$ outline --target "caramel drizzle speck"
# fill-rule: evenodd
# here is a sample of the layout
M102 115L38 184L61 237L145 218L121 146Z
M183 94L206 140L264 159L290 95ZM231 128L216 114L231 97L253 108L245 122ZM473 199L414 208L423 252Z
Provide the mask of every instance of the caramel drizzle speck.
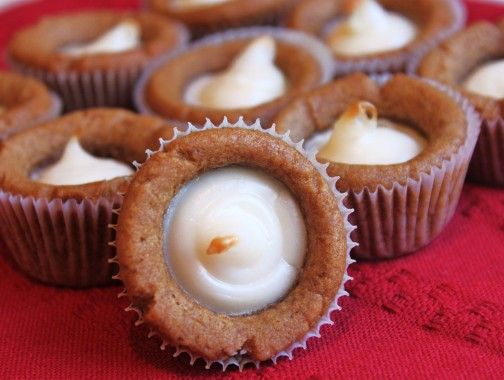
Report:
M231 236L217 237L212 240L209 245L206 251L207 255L221 254L225 252L238 243L238 238L232 234Z

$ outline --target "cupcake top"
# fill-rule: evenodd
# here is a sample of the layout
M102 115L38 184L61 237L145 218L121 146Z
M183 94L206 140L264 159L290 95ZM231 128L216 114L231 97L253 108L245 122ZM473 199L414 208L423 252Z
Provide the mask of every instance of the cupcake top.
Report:
M278 115L275 122L279 131L291 130L291 135L295 140L306 139L306 148L318 153L318 158L330 163L329 172L341 176L338 186L344 191L351 189L357 193L366 187L373 192L379 185L390 189L396 182L403 185L410 179L417 180L422 173L429 173L433 167L439 167L460 150L470 135L473 139L475 131L469 129L465 113L452 97L422 80L401 75L394 76L382 86L362 74L355 74L335 81L309 93L292 103ZM378 126L377 115L385 122L385 126ZM376 115L373 107L362 101L372 103L376 108ZM334 132L327 134L332 126Z
M400 14L388 11L383 8L377 0L354 0L349 3L349 14L347 18L331 28L327 35L326 40L332 51L339 55L350 56L358 56L400 49L414 40L417 33L417 28L413 21Z
M461 27L464 19L463 11L457 1L447 0L434 1L428 0L405 1L401 0L345 0L341 1L323 0L308 0L297 3L286 22L289 27L313 34L324 40L331 49L338 62L339 72L341 74L358 71L370 72L403 71L414 56Z
M57 116L61 110L61 103L55 95L51 94L44 84L34 79L26 77L10 72L0 72L0 140L20 131L36 124L41 123Z
M468 97L485 119L493 120L504 116L501 104L504 94L504 20L499 24L494 24L487 22L481 22L473 24L466 29L458 33L425 56L418 67L418 73L423 76L431 78L454 87Z
M56 198L67 199L94 199L115 197L118 193L126 190L132 170L131 164L134 160L143 158L145 149L156 145L159 137L170 135L171 129L158 118L142 116L123 110L111 109L93 109L75 112L25 131L14 136L5 141L0 152L0 189L14 194L52 199Z
M39 22L18 32L10 43L8 49L9 58L15 62L50 71L57 72L65 70L85 71L89 70L119 68L144 65L154 57L183 45L189 39L185 28L179 23L151 13L140 12L89 11L71 14L54 16L44 18Z
M189 27L193 35L200 36L230 28L257 25L272 24L295 3L295 0L202 0L146 0L147 9L167 15L182 22Z
M343 294L340 286L347 280L345 269L349 262L347 252L354 245L348 238L351 229L346 220L348 210L341 208L342 194L335 193L334 181L329 181L321 165L311 161L286 138L280 139L273 130L262 131L259 124L248 128L241 121L232 126L225 119L218 128L208 122L203 130L191 129L166 142L139 169L124 200L117 231L119 273L134 307L139 308L143 321L160 334L166 343L178 346L178 350L189 352L193 359L201 357L207 361L207 369L216 360L226 368L229 364L242 365L287 355L316 331L336 305L334 299ZM177 238L182 233L186 237L182 240Z
M426 140L420 133L415 130L384 119L378 120L378 112L374 104L364 101L357 101L349 106L326 133L317 134L305 142L307 151L316 153L319 158L329 161L350 164L373 165L385 165L396 164L408 161L420 154L426 144Z
M95 182L111 180L115 178L132 175L134 170L128 165L117 160L96 157L84 150L80 144L77 137L73 136L68 142L65 147L62 155L57 162L41 169L38 173L32 175L32 179L42 183L54 185L77 185Z
M226 69L219 73L204 75L196 79L187 86L184 97L187 103L217 109L232 109L253 107L283 96L287 90L287 83L284 73L275 65L276 47L275 40L270 36L263 36L255 39L248 44L243 51L238 54Z
M229 31L208 37L191 45L186 49L163 59L144 73L135 90L135 103L140 112L160 115L169 119L203 125L207 117L217 124L225 116L234 121L243 116L247 121L252 122L259 118L264 122L270 121L277 112L294 97L330 79L333 71L332 59L329 51L318 41L301 33L278 28L257 27Z

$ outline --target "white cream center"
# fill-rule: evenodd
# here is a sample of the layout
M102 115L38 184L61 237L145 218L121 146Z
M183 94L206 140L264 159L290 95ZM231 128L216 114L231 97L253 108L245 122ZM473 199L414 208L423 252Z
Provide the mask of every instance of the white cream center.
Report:
M469 77L464 84L465 89L476 94L489 97L496 99L504 99L504 59L496 61L491 62L481 66L473 73Z
M275 64L275 40L267 35L253 40L246 48L231 64L225 71L215 74L204 75L190 83L185 93L184 99L187 103L216 109L232 109L253 107L272 100L285 94L287 87L286 79L282 72Z
M96 39L86 44L75 46L68 46L61 49L61 53L72 56L81 56L95 54L103 54L118 53L137 48L141 42L141 29L138 23L132 20L128 20L120 23Z
M417 29L414 23L401 15L384 10L376 0L354 0L354 5L351 14L346 20L339 24L331 31L327 37L327 42L334 52L341 55L356 56L383 52L402 48L414 39L417 33Z
M223 3L228 2L233 0L172 0L172 6L176 7L177 8L193 8L209 6Z
M228 167L207 172L186 185L172 201L165 217L165 247L166 259L171 272L181 287L199 303L216 312L234 315L252 313L283 298L295 283L304 260L306 245L306 232L302 215L295 199L282 183L260 171L239 167Z
M351 164L372 165L387 165L405 162L415 157L422 152L427 143L426 139L413 129L394 124L385 120L378 120L376 108L368 102L357 102L350 106L336 122L331 130L315 135L305 142L305 148L310 152L318 152L317 156L328 161Z
M81 146L77 138L74 137L69 140L59 161L52 165L44 169L37 175L33 179L39 182L54 185L76 185L101 181L129 175L133 174L133 170L128 165L113 159L96 158L85 151Z

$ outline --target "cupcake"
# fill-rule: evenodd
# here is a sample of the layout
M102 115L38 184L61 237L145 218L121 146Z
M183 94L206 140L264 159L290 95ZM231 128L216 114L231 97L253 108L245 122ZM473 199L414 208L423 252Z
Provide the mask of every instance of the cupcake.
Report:
M451 34L463 26L465 17L463 9L457 0L417 0L413 1L395 0L308 0L297 3L287 20L287 26L312 34L322 39L331 50L337 62L337 74L341 75L353 72L379 73L404 71L408 63L416 56L421 55Z
M0 232L18 268L31 277L48 284L81 287L107 284L112 281L108 260L115 251L108 244L114 237L108 226L116 221L117 215L113 213L121 204L120 193L126 192L132 171L131 162L144 156L145 149L155 145L165 123L156 118L141 116L119 109L92 109L76 112L17 134L4 141L0 155Z
M318 41L301 33L279 28L258 27L233 30L211 36L194 43L185 49L162 59L144 73L135 90L135 104L138 110L143 113L159 115L172 121L178 121L182 126L189 122L202 126L207 118L217 124L225 117L234 122L242 115L246 122L252 123L259 117L264 126L270 122L279 110L295 97L329 80L332 76L333 66L330 52Z
M0 140L20 131L35 125L49 120L58 116L61 110L61 103L58 97L48 91L44 84L34 79L29 78L13 73L0 71Z
M329 164L328 173L341 176L337 186L338 190L348 192L346 206L355 210L350 219L357 227L352 236L359 245L353 252L356 257L368 259L393 258L415 251L429 243L441 232L452 216L457 205L469 162L479 131L479 121L472 107L456 93L433 83L400 74L390 77L381 77L377 82L361 74L355 74L335 81L300 98L288 106L276 119L278 131L289 131L295 141L305 138L304 148L316 154L318 159Z
M274 24L278 22L285 13L297 0L256 0L252 1L246 0L145 0L144 3L149 10L163 14L180 21L188 26L193 36L202 36L209 33L220 31L231 28L255 25Z
M421 62L418 71L420 75L437 80L450 86L461 92L470 100L481 115L481 133L469 169L469 178L475 181L492 185L504 186L504 38L504 19L499 26L486 22L482 22L472 25L429 53Z
M104 11L94 11L48 17L33 25L18 32L8 46L8 59L13 69L40 79L61 96L66 110L71 110L97 106L113 106L130 107L132 90L134 84L147 64L160 55L183 45L189 39L186 29L178 23L154 14Z
M192 365L197 358L204 358L208 367L219 362L225 369L232 364L243 368L248 362L258 366L261 361L287 356L291 359L294 348L306 347L306 339L319 334L320 326L330 322L330 311L339 309L338 298L345 293L344 284L348 279L346 268L350 262L349 251L354 245L349 236L353 227L346 221L350 211L341 204L344 195L335 190L336 179L328 177L324 166L306 156L300 145L294 145L288 137L276 134L273 128L263 131L259 123L247 127L241 119L234 125L225 120L217 127L208 121L202 131L191 126L185 133L175 132L175 139L162 141L160 149L141 165L126 194L117 227L117 261L120 267L119 276L132 303L131 307L164 343L178 347L175 356L182 352L190 353Z

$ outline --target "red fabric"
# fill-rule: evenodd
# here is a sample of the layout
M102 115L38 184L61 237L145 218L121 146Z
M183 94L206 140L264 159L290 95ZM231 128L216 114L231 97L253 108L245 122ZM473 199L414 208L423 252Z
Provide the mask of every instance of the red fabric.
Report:
M281 360L277 366L268 364L257 370L249 368L242 373L230 371L225 374L230 378L303 378L318 379L352 377L357 378L504 378L504 190L466 184L456 216L438 239L425 249L402 259L379 263L361 263L353 265L350 272L356 279L347 286L352 295L342 301L343 310L333 314L334 326L322 328L322 339L310 339L307 351L297 350L293 361ZM160 351L158 338L147 339L147 327L133 327L135 314L122 311L128 302L116 298L119 287L79 290L57 289L32 282L17 271L4 255L0 255L0 379L38 378L186 378L195 377L216 378L223 375L216 367L207 372L200 362L190 368L187 356L172 359L173 350ZM33 21L42 13L108 4L119 7L136 5L134 1L71 1L44 0L0 15L0 43L5 44L14 29ZM479 15L504 15L503 8L492 6L478 8L470 6Z

